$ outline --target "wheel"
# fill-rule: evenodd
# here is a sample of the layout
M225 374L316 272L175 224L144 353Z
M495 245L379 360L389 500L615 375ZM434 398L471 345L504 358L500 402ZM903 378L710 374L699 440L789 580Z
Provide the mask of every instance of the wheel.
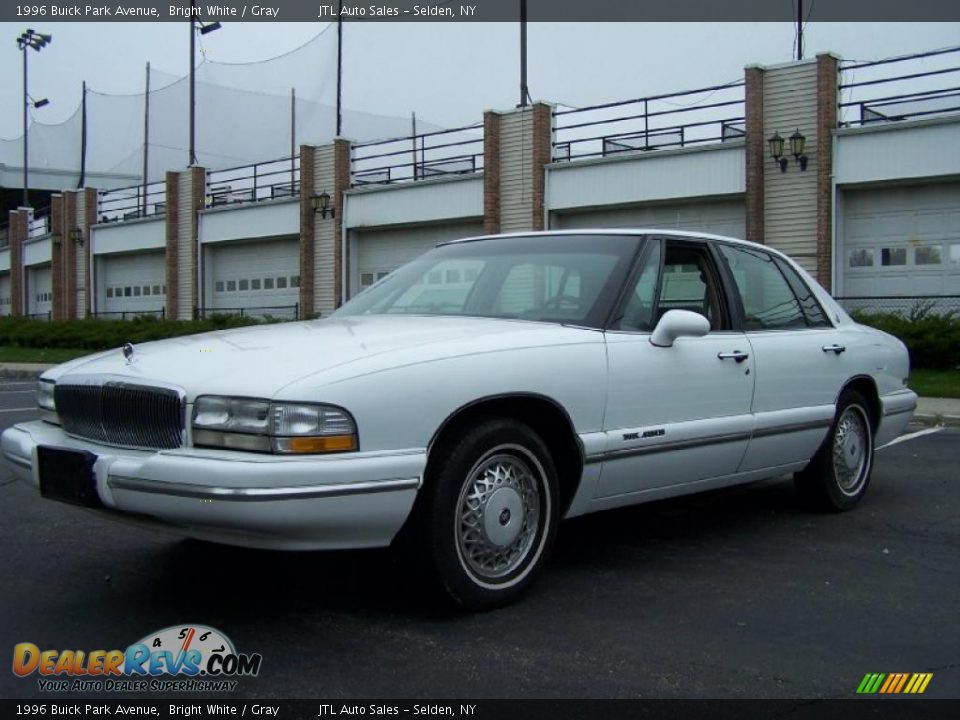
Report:
M829 434L807 468L795 475L795 482L800 495L815 508L830 511L843 511L851 509L862 499L869 485L874 453L872 421L865 398L858 391L849 390L842 392L837 405L837 411Z
M443 454L426 481L426 503L422 520L432 573L439 586L459 605L470 610L490 609L510 603L530 585L549 553L558 523L557 476L551 456L542 440L528 425L508 419L489 419L476 424L457 439L439 450Z

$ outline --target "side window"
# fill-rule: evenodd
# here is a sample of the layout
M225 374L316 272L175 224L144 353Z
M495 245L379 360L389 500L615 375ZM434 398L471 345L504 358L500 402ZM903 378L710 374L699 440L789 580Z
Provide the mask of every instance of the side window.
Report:
M620 330L649 332L653 330L654 324L654 309L656 301L657 281L659 275L662 251L660 241L651 239L651 250L648 254L645 264L631 292L627 298L617 321L613 323L613 327Z
M830 322L824 310L808 285L790 265L779 258L775 258L776 264L787 280L791 288L799 301L808 326L813 327L832 327Z
M714 264L705 246L667 240L657 308L654 317L654 326L668 310L681 309L703 314L709 321L712 330L727 329L729 325L726 318L719 280Z
M719 248L727 261L739 291L744 308L745 330L807 328L807 322L799 301L771 255L757 250L720 244Z

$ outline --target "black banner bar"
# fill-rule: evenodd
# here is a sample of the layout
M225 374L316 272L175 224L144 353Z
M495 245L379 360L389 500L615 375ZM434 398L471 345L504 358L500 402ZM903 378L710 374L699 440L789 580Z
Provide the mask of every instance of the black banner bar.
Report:
M200 22L231 21L329 22L338 19L354 22L519 22L521 3L517 0L434 0L430 2L407 0L390 0L370 2L347 0L338 15L338 0L264 0L261 4L244 0L217 0L205 4L195 0L193 4L155 0L95 0L91 2L74 2L70 0L39 0L0 3L0 22L66 21L71 22L120 22L127 21L168 22L189 20L192 10ZM794 21L794 3L765 0L673 0L666 2L627 0L527 0L528 22L632 22L686 21L739 22ZM812 4L807 22L924 22L960 21L960 2L953 0L832 0Z
M1 700L0 712L4 718L98 718L109 717L190 718L202 720L213 718L281 718L285 720L352 720L356 718L436 720L584 720L592 717L607 720L741 720L756 718L788 718L792 720L903 720L936 720L959 717L960 701L911 699L787 700L427 700L420 701L398 700L195 700L176 698L168 700L128 700L64 699L37 701Z

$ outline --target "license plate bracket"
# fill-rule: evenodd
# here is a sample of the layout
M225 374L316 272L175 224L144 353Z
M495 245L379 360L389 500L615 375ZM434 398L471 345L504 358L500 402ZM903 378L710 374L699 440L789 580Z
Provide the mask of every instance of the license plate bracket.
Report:
M40 492L42 497L84 507L102 508L103 505L97 492L94 465L97 459L95 454L85 451L47 446L39 446L37 450Z

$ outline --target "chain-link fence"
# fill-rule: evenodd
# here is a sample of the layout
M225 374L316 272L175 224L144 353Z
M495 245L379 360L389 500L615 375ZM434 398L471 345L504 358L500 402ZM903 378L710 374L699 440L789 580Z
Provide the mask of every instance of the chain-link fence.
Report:
M960 316L960 295L927 295L923 296L858 296L836 297L837 302L848 312L853 312L873 314L897 314L907 318L930 314L946 315L953 314Z

